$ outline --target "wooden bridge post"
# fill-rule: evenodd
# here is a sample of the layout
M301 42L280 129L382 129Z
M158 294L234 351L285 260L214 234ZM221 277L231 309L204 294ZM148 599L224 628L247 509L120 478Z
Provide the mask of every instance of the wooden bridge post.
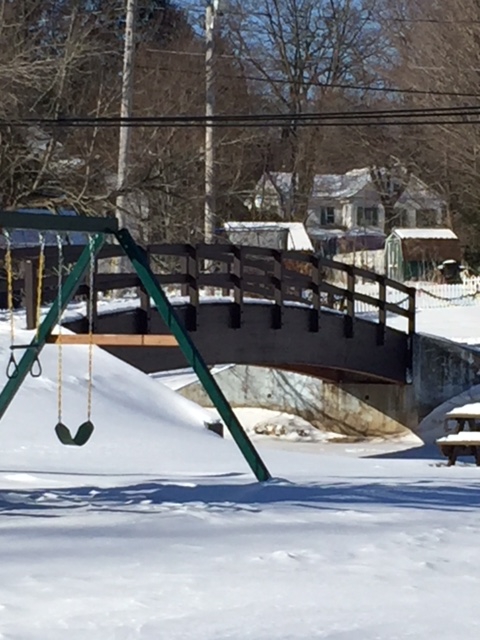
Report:
M352 338L354 334L355 303L355 269L353 265L346 265L347 281L347 287L346 294L347 302L346 307L345 326L344 330L346 338Z
M145 334L149 334L151 331L151 310L150 297L142 283L139 288L140 307L142 312L142 328L141 333ZM145 257L148 264L151 265L151 257L149 248L147 247L145 250Z
M90 289L90 277L88 273L86 277L87 283L86 282L87 302L86 308L87 314L87 323L91 312L92 324L92 330L94 333L98 324L98 304L97 306L98 298L97 280L98 264L98 260L95 255L93 266L93 274L92 278L93 282L92 292ZM86 330L90 330L89 326Z
M282 279L283 275L283 267L282 260L283 256L281 251L276 250L273 252L274 264L273 274L274 298L274 304L272 308L272 329L278 330L282 328L283 302L283 283Z
M312 264L311 275L312 306L309 323L309 331L314 332L318 332L320 323L319 318L321 311L320 285L321 277L320 257L316 256L312 256L311 266Z
M189 245L187 251L186 265L187 285L187 294L189 298L189 304L186 316L186 327L188 331L196 331L197 327L197 313L199 302L199 286L198 282L199 268L199 263L197 247Z
M407 371L407 381L410 382L413 380L413 374L414 356L413 351L414 347L413 343L416 326L416 289L412 287L409 290L408 319L408 340L407 365L406 363Z
M243 293L244 252L241 246L232 246L231 251L233 256L232 269L233 293L233 303L231 307L230 320L230 324L231 328L237 329L241 328L243 308Z
M23 265L24 267L24 284L23 303L26 309L26 328L29 330L35 329L37 321L36 313L37 303L37 269L33 260L26 260Z
M416 288L411 287L409 292L409 296L408 313L409 313L408 320L408 331L409 335L413 335L415 332L416 308Z
M377 331L377 345L381 346L385 344L386 318L386 286L385 279L383 276L379 281L379 292L378 307L379 311Z

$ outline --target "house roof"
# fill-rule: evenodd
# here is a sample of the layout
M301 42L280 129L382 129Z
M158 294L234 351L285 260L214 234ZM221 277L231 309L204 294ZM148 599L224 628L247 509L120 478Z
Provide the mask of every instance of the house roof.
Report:
M371 184L370 172L368 168L356 169L349 171L344 174L327 174L317 175L314 177L312 197L317 198L332 198L339 199L348 198L353 196L369 184Z
M371 182L368 168L356 169L343 174L320 174L315 176L313 183L312 197L319 198L347 198L353 196ZM285 172L269 172L266 177L282 194L286 194L291 190L292 174Z
M312 197L318 199L349 199L363 190L366 186L371 185L374 189L369 168L365 167L358 169L354 169L342 174L319 174L315 176L313 182ZM400 206L408 204L420 209L431 209L445 207L445 202L438 193L431 189L417 177L412 175L404 192L396 203ZM262 183L269 182L283 195L288 195L291 189L292 177L291 172L267 172L262 179Z
M391 233L390 238L395 237L401 241L403 258L408 261L414 261L438 263L447 260L461 261L461 248L459 238L449 229L396 229Z
M430 239L441 240L445 240L458 239L457 235L450 229L442 228L397 228L399 229L394 229L392 233L401 239L411 239L426 240Z
M288 233L287 240L287 250L313 251L313 246L303 224L299 222L263 222L259 221L251 222L241 222L225 222L224 227L226 232L245 233L254 233L261 234L266 232L279 231Z

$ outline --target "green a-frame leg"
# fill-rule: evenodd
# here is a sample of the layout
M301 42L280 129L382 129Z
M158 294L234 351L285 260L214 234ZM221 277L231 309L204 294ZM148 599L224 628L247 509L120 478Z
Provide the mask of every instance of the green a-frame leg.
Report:
M155 305L163 320L177 340L180 348L189 364L194 370L203 386L230 432L233 438L258 480L265 481L271 478L270 473L234 413L231 407L189 335L179 320L174 309L165 293L158 283L156 278L147 261L143 252L135 242L128 230L123 229L115 233L116 238L133 265L147 293L153 300Z
M233 412L231 407L189 335L179 320L174 309L150 268L143 252L126 229L118 230L114 221L106 219L88 219L84 221L73 218L63 219L59 216L47 215L10 214L0 214L0 223L4 221L4 227L62 231L71 229L72 222L75 230L95 232L93 242L86 246L75 266L62 286L61 299L56 299L39 328L37 335L26 349L18 365L15 376L8 380L0 395L0 419L2 418L28 373L31 369L58 319L60 312L64 310L74 295L90 264L91 254L97 255L104 243L105 233L114 234L136 271L146 291L153 300L160 315L176 339L189 365L193 368L248 464L259 481L268 481L272 476Z

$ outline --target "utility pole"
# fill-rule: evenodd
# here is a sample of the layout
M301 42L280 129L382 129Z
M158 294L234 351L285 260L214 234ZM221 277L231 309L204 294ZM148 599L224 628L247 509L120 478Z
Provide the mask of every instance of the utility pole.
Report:
M214 60L215 28L215 21L218 9L218 0L207 0L205 22L206 53L205 58L206 119L205 138L205 200L204 223L204 239L206 243L214 243L216 218L215 193L215 155L213 121L208 119L214 115L215 109L215 83Z
M137 0L127 0L126 15L126 21L124 39L124 51L120 116L122 119L131 117L132 106L133 86L134 57L135 47L134 30ZM128 173L128 159L130 140L130 126L121 123L119 134L116 210L115 212L121 228L125 226L125 218L126 198L125 193L122 193L126 186Z

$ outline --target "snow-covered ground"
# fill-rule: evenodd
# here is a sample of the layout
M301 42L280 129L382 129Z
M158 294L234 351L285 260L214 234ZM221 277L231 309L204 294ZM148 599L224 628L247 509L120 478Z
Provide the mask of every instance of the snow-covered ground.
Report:
M28 378L1 422L0 513L0 639L17 640L291 640L394 640L401 639L476 640L480 634L480 622L475 612L480 592L480 580L475 567L480 521L480 470L465 461L449 469L435 448L382 443L352 445L274 440L259 435L255 442L276 480L259 485L230 438L221 439L203 428L211 414L177 395L174 391L95 348L93 421L97 427L88 445L79 449L61 446L53 433L57 417L57 347L47 346L42 353L43 376L38 379ZM86 419L87 348L64 347L64 421L72 430ZM0 356L5 365L8 358L8 325L0 321ZM19 343L29 336L20 333Z
M465 345L474 346L480 346L480 306L473 307L455 307L436 309L429 309L417 311L416 316L416 330L417 332L445 338ZM389 324L395 327L404 328L404 320L398 317L390 319Z

